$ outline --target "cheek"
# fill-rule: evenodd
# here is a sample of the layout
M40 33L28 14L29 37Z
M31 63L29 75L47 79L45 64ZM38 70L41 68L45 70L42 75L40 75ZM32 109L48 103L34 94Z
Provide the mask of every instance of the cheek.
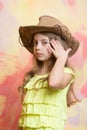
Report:
M52 55L52 52L49 48L48 46L46 50L49 55Z
M52 52L48 51L47 54L48 52L48 57L52 57Z

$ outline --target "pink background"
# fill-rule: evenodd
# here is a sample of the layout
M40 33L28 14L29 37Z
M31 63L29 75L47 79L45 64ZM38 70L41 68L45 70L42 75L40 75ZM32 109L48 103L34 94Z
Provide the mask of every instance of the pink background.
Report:
M24 25L28 25L37 24L38 20L38 17L42 15L49 15L53 16L57 18L63 22L70 28L72 33L80 42L80 46L77 53L69 60L73 63L74 70L75 69L77 81L77 89L79 89L84 96L84 98L82 102L77 104L73 106L68 109L68 119L67 121L65 130L87 130L87 98L87 45L87 1L85 0L52 0L54 1L48 0L43 0L45 1L37 0L0 0L0 130L16 130L19 116L20 114L21 109L21 105L18 92L18 87L22 84L24 73L28 71L32 66L31 56L25 48L21 47L18 41L18 35L19 37L18 30L19 26Z

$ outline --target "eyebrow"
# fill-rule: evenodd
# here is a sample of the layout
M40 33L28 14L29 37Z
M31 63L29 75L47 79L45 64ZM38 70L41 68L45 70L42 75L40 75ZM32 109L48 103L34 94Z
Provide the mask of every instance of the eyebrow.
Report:
M48 39L41 39L42 42L44 40L49 41ZM35 39L33 39L33 41L38 41Z

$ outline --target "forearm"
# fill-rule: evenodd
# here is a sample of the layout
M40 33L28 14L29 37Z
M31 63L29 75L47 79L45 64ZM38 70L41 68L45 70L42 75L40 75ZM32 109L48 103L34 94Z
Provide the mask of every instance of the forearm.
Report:
M57 59L53 68L52 69L51 73L50 71L49 80L49 85L52 87L57 88L55 87L60 88L62 82L64 77L64 70L65 62L67 62L63 59Z

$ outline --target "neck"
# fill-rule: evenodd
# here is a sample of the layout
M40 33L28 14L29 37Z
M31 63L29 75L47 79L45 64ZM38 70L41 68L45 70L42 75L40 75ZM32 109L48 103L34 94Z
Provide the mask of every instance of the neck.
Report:
M41 74L45 74L49 72L49 62L45 62L47 61L43 62L42 66L38 67L37 72L35 73Z
M38 68L36 73L39 74L44 74L48 73L48 68L45 66L40 67Z

